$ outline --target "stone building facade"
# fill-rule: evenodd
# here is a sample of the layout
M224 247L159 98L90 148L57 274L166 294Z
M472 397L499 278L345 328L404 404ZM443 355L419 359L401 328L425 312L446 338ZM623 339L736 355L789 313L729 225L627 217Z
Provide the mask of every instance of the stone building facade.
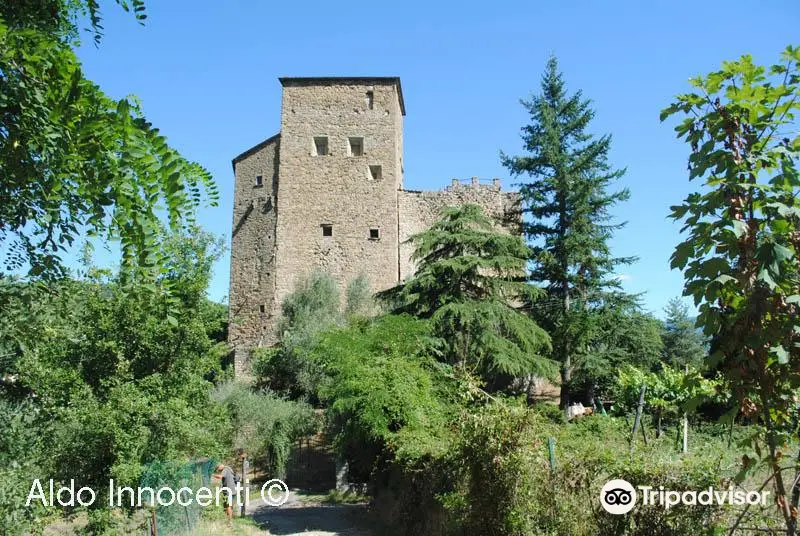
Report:
M481 204L490 214L514 228L519 224L518 194L502 191L498 178L487 184L473 178L465 184L456 179L442 191L423 192L403 190L403 120L405 109L399 77L375 77L367 78L280 78L283 87L280 132L232 159L235 178L231 256L229 340L235 351L235 374L247 375L249 350L276 342L276 327L283 299L294 290L295 282L316 270L331 274L342 289L361 273L367 277L374 292L390 288L413 274L412 247L406 239L431 225L445 206L472 203Z

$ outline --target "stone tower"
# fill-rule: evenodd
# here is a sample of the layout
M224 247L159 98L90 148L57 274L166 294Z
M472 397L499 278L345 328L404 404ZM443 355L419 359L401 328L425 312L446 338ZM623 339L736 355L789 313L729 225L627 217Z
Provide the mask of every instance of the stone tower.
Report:
M244 376L250 349L276 342L275 329L283 299L294 290L296 282L316 269L332 275L342 288L360 274L366 275L374 291L387 289L414 273L407 238L431 225L443 206L471 202L483 205L489 214L518 225L517 194L501 192L498 179L485 186L475 178L466 186L457 181L442 192L403 191L403 118L405 110L399 77L373 77L369 78L280 78L283 88L280 132L233 159L235 179L231 260L229 340L235 351L235 373Z

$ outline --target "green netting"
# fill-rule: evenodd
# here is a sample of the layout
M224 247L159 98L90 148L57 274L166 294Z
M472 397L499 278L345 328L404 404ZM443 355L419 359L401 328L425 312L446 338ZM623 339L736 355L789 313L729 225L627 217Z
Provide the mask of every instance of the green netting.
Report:
M166 486L175 491L183 487L191 488L194 492L201 487L212 487L211 478L217 462L212 459L206 458L188 463L164 462L155 462L150 464L146 470L140 482L140 487L149 487L155 490ZM170 506L156 506L155 515L158 536L168 536L190 534L198 522L203 508L194 501L188 506L181 506L177 501ZM152 516L149 517L148 526L152 523Z

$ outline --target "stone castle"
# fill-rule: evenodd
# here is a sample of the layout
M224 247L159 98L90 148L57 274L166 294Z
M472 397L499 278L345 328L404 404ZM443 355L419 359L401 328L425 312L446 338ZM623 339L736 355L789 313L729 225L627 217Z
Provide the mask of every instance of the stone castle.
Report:
M519 222L518 194L501 191L499 178L487 183L473 178L465 184L455 178L445 190L433 192L412 191L403 189L403 120L405 109L400 81L397 77L325 78L281 78L282 100L280 132L232 159L235 178L229 303L230 307L229 340L235 352L235 374L247 375L249 350L277 342L276 326L283 299L294 290L296 282L316 270L331 274L342 289L353 279L364 273L374 291L388 289L414 274L414 266L410 258L413 247L406 239L433 224L444 206L471 203L482 205L489 214L506 222Z

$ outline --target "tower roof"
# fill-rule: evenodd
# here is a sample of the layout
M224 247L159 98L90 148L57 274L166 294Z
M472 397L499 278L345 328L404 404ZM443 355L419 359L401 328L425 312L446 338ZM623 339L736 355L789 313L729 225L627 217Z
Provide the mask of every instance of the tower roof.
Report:
M307 85L340 84L349 82L362 85L379 84L392 84L396 85L402 115L406 115L405 107L401 85L399 77L280 77L279 80L282 86L293 85Z

